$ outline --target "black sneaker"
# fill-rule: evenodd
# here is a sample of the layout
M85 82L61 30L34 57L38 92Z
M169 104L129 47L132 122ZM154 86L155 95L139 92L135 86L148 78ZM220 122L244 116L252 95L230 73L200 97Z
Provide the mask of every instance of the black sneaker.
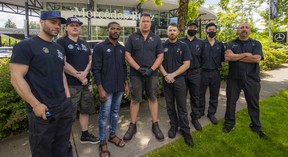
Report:
M168 132L168 137L173 139L174 138L176 137L176 134L178 130L178 128L174 126L171 126Z
M202 130L202 126L201 125L197 119L195 120L191 119L193 120L191 121L194 127L197 131L201 131Z
M156 138L156 139L160 140L160 141L164 139L164 136L162 132L159 127L158 122L154 122L156 123L152 123L152 131L154 134Z
M132 139L133 135L137 132L137 128L136 124L130 123L129 127L123 138L124 141L128 141Z
M207 116L212 123L212 124L216 125L218 122L217 118L213 115L212 114L208 114L208 116Z
M224 133L228 133L232 131L233 128L234 130L234 127L232 127L224 126L222 129L222 130Z
M194 145L194 143L192 137L190 133L187 133L183 131L181 131L182 133L182 135L186 144L191 147L195 146Z
M100 139L97 137L96 137L92 134L89 133L85 136L82 135L80 139L80 143L84 144L88 143L92 144L96 144L100 142Z

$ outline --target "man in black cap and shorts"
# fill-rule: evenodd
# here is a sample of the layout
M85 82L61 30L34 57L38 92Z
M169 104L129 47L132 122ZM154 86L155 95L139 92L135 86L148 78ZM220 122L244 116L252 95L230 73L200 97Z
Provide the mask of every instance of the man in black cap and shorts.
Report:
M12 56L10 62L11 82L16 91L26 102L26 106L29 125L29 140L31 152L33 157L63 157L67 155L67 146L69 141L73 118L73 107L70 99L70 95L64 72L64 49L59 45L52 41L52 38L58 35L62 24L66 24L66 20L60 16L59 12L53 11L44 11L40 17L40 33L36 36L23 40L14 46Z
M65 32L63 37L57 40L57 43L61 45L64 49L65 55L64 59L65 63L64 69L66 76L69 88L74 109L74 118L75 120L78 108L80 112L79 119L82 134L80 138L80 143L89 143L94 144L99 143L99 138L96 137L88 132L89 119L89 115L95 113L94 99L93 96L92 86L90 82L90 72L92 60L91 52L87 42L79 38L79 36L81 29L81 25L83 24L80 20L75 17L69 17L67 21L65 28Z

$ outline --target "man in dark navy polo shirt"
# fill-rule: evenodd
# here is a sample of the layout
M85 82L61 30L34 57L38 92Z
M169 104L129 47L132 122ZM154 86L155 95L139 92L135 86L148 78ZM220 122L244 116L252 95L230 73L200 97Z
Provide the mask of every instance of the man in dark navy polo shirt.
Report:
M87 42L79 38L82 22L75 17L68 18L66 23L64 36L56 41L59 44L64 48L65 55L64 59L65 63L64 69L68 84L72 102L74 109L74 120L76 117L78 108L80 113L79 117L79 121L82 133L80 139L80 143L89 143L94 144L99 143L99 139L92 134L88 132L89 122L89 115L95 113L94 98L92 88L90 81L90 73L92 58L91 52ZM68 149L72 155L72 147L70 143Z
M62 157L67 156L67 146L69 141L73 118L73 107L70 99L70 95L64 72L64 49L59 45L52 41L53 37L57 36L61 28L61 24L65 24L66 20L60 16L59 12L53 11L44 11L40 17L40 31L38 35L22 41L14 46L12 56L10 62L11 82L17 92L26 102L26 106L29 125L29 140L32 157Z
M137 131L136 122L140 103L142 99L143 91L145 91L147 97L149 102L149 107L152 119L152 131L158 140L163 140L164 136L158 125L158 102L157 98L158 86L158 75L157 69L161 64L163 60L163 49L161 41L159 37L150 31L151 25L151 19L150 14L146 13L142 13L140 19L140 32L137 32L130 35L125 45L125 56L127 61L130 65L131 96L130 112L131 118L131 122L128 130L124 136L124 141L130 140Z
M177 131L179 126L184 138L185 143L189 146L193 146L194 144L191 136L187 112L186 104L187 90L185 80L185 71L190 67L191 54L187 45L183 42L178 40L177 37L179 33L176 23L171 23L168 27L167 32L168 40L163 44L164 52L164 60L162 64L159 68L163 76L163 86L165 99L166 101L167 111L170 121L170 128L168 132L168 138L175 138Z
M119 147L125 147L125 142L120 138L116 134L117 127L118 121L118 114L120 107L123 94L126 98L129 93L129 88L127 76L127 69L125 59L125 48L118 41L120 36L121 30L119 23L115 22L110 22L108 25L108 29L109 37L104 41L95 46L93 51L92 68L93 73L96 85L98 86L98 90L100 101L100 106L98 120L100 143L99 148L100 156L106 156L110 154L107 147L106 138L107 119L110 118L110 131L108 141L113 143Z
M218 40L215 39L216 34L217 30L217 25L214 23L210 23L206 25L206 30L207 38L202 42L204 42L203 57L201 64L202 69L201 74L200 98L200 115L204 115L205 113L205 96L207 88L209 87L210 95L209 105L208 110L208 117L213 124L217 124L218 122L217 118L214 116L217 110L219 93L221 80L220 75L220 71L218 70L222 67L220 63L224 61L224 46L222 42Z
M227 45L227 49L225 53L225 60L229 61L229 70L227 82L226 94L227 98L227 102L223 132L228 133L234 128L235 124L235 113L236 103L239 98L239 96L242 89L244 91L245 99L247 103L248 112L251 120L250 126L251 130L257 133L261 138L268 139L268 136L263 133L261 126L259 112L260 112L259 105L259 95L261 86L260 83L260 71L259 62L264 59L261 42L250 38L249 35L251 31L250 24L245 22L238 25L237 31L239 36L237 39L230 41Z
M195 129L199 131L202 130L202 127L198 120L202 115L200 115L199 108L200 110L199 102L200 92L201 72L201 61L203 57L203 44L202 40L198 39L196 36L197 31L198 27L198 21L192 20L186 24L187 35L186 37L179 39L184 42L188 45L192 56L192 60L189 68L186 73L186 77L187 85L189 91L190 97L190 102L191 110L192 110L190 114L192 121L191 121L195 128Z

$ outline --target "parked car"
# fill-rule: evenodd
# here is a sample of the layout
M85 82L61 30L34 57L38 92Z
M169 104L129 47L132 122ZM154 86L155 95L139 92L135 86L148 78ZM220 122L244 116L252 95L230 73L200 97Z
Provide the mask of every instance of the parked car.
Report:
M99 43L105 41L103 40L87 40L87 42L90 48L91 52L93 52L93 49L95 46L96 45Z
M12 51L13 47L0 47L0 59L5 58L10 58L12 54Z

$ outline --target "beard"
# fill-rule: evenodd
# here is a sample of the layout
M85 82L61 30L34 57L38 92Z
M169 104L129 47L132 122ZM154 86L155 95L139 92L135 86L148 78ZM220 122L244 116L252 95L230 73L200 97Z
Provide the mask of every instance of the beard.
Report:
M173 34L168 37L168 38L173 41L174 40L178 37L177 36Z
M248 36L248 32L244 31L243 31L238 35L241 37L247 37Z
M113 40L118 40L120 36L119 34L115 33L113 34L109 34L109 38Z
M44 24L43 27L43 32L48 35L48 36L53 37L57 36L60 30L61 29L55 30L54 30L48 27Z

